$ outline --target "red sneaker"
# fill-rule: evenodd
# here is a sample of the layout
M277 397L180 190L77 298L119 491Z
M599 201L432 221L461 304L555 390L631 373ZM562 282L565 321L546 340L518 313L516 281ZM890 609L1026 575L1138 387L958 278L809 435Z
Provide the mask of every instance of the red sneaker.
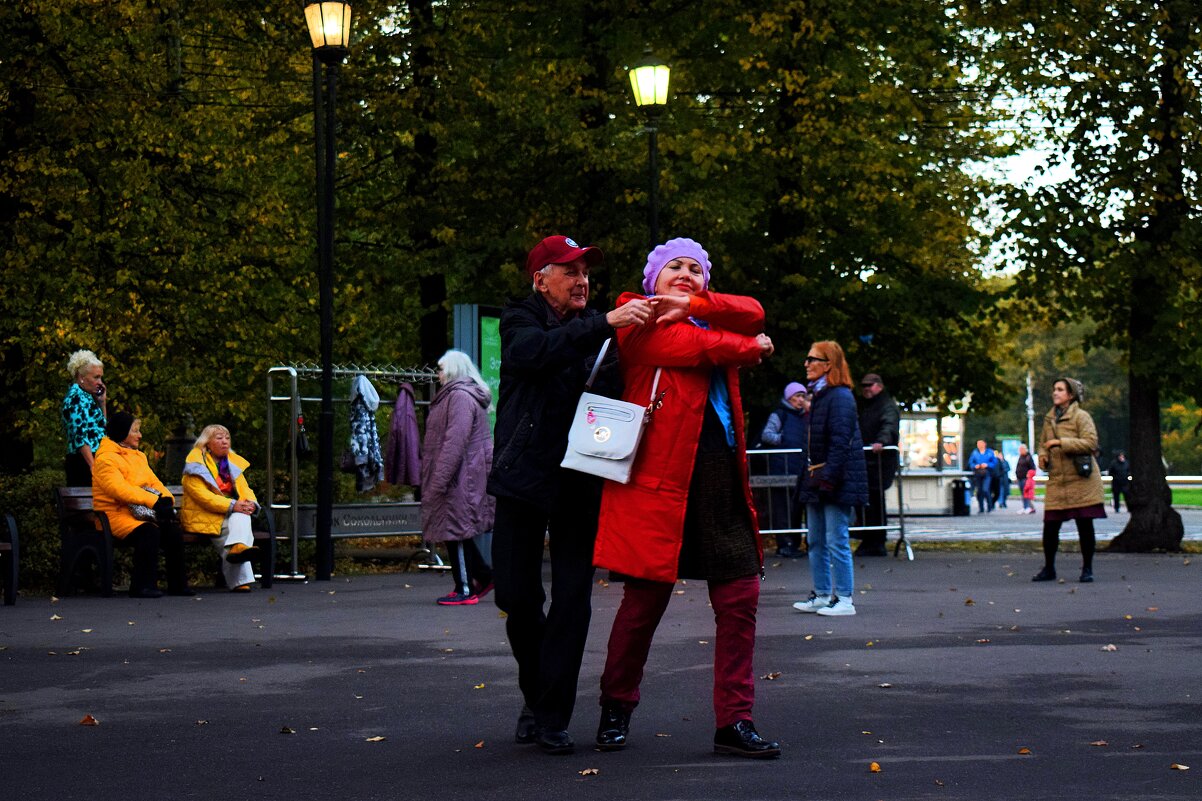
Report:
M453 606L458 605L474 605L478 604L478 596L474 594L467 594L456 591L437 599L436 602L439 605Z

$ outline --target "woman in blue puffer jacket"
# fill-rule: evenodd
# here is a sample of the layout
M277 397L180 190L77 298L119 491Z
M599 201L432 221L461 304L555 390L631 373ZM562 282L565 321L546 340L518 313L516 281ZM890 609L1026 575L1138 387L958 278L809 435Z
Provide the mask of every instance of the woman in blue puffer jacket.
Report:
M854 615L854 578L849 536L849 524L855 507L868 503L867 473L851 376L843 350L836 341L822 341L813 343L805 360L806 373L812 398L807 436L808 470L799 485L798 499L807 509L808 547L813 589L808 599L794 604L799 611L834 616Z

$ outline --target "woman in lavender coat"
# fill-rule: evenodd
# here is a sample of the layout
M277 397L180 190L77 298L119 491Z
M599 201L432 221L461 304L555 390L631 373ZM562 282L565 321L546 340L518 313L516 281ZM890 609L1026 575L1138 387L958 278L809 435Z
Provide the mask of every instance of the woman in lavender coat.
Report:
M421 476L423 538L429 543L446 542L455 583L454 592L437 599L439 605L474 605L494 586L488 556L480 552L476 536L492 529L495 502L486 492L487 478L491 465L493 448L488 413L492 394L471 359L463 352L451 349L438 361L440 386L429 408L422 451Z

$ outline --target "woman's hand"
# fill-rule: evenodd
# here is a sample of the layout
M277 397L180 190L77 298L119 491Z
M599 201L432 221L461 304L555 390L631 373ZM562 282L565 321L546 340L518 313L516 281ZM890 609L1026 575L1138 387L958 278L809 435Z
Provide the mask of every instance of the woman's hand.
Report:
M761 358L765 358L771 356L774 351L774 346L770 338L765 334L756 334L756 341L760 348L761 354Z
M251 514L255 513L256 505L254 502L248 500L240 499L234 503L233 511L238 513Z
M651 318L652 312L651 304L646 300L632 300L606 313L606 321L612 327L617 329L634 325L641 325Z
M1057 447L1061 447L1061 441L1058 439L1049 440L1045 443L1047 448Z
M670 323L683 321L688 318L690 307L690 297L686 295L660 295L651 297L648 301L653 309L655 314L657 323Z

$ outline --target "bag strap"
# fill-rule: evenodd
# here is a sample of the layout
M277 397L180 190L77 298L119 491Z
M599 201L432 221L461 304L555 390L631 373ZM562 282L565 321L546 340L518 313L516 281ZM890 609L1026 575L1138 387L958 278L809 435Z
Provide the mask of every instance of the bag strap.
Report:
M586 390L591 390L593 383L603 361L612 340L612 338L607 338L601 347L593 368L585 385Z

